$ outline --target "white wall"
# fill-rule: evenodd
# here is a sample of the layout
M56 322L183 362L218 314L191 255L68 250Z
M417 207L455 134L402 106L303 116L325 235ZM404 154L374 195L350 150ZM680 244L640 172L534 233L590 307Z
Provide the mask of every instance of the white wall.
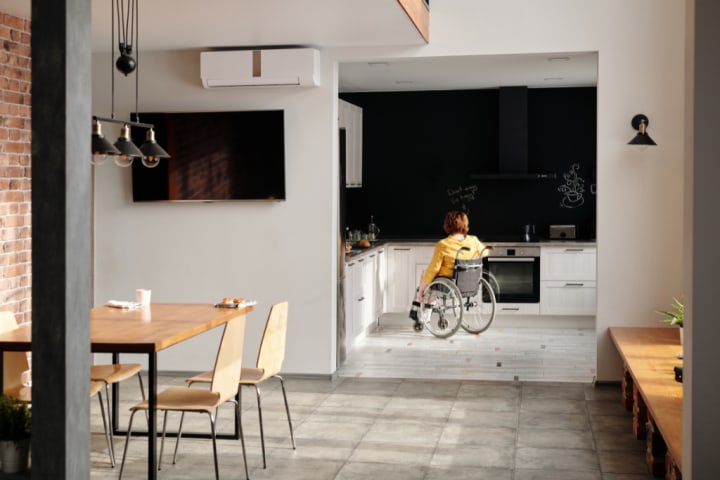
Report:
M334 305L335 285L331 273L335 268L333 249L335 179L337 175L333 150L333 94L331 88L228 89L204 90L199 79L199 52L142 53L139 111L180 111L270 109L285 109L287 202L233 202L186 204L164 203L134 204L131 199L130 171L107 164L95 168L95 305L111 299L132 299L135 287L151 288L153 302L216 302L226 296L240 296L260 302L248 321L246 360L254 364L258 343L270 305L284 299L290 302L289 338L287 371L301 373L331 373L334 369ZM195 370L212 367L219 337L218 332L178 345L159 356L160 370ZM94 57L94 113L109 117L109 56ZM134 77L116 76L116 118L126 118L134 105ZM116 138L116 133L104 125L107 137Z
M425 47L332 49L322 51L323 85L314 89L226 89L207 91L200 88L198 52L143 55L140 110L188 110L285 108L288 201L276 204L254 203L183 205L134 205L130 200L129 173L107 165L96 169L96 206L95 304L111 298L129 298L136 287L153 288L153 300L211 302L229 294L258 299L260 306L252 316L248 339L258 338L269 303L288 298L291 315L286 373L329 374L335 370L336 196L336 62L415 56L460 55L588 51L599 51L597 151L598 217L598 380L618 380L621 364L607 336L608 325L656 325L659 319L653 310L666 306L673 297L683 292L682 238L684 122L684 4L675 0L548 0L544 1L440 0L431 2L431 44ZM209 359L217 343L208 339L179 347L160 358L160 369L181 370L195 366L196 360L185 353L201 349ZM649 132L659 145L641 152L625 145L634 134L629 120L639 112L650 117ZM107 107L109 85L107 56L94 58L94 112ZM134 106L131 94L121 103L123 115Z

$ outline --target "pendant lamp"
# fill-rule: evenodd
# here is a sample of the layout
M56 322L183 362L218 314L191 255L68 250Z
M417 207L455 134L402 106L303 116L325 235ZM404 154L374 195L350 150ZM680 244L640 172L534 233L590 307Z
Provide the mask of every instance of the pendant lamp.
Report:
M138 117L139 53L137 49L139 24L138 0L111 0L111 52L115 47L116 43L115 28L115 20L117 15L118 38L117 43L120 55L115 62L111 62L111 118L93 116L92 151L93 155L91 161L92 165L102 165L111 155L114 159L115 164L121 167L129 167L135 158L140 158L145 166L149 168L155 168L163 158L171 157L155 140L154 125L140 122ZM126 76L135 73L135 121L115 120L115 68ZM122 125L120 135L114 145L107 140L102 133L100 121L114 123ZM148 128L145 142L140 149L131 141L131 127ZM135 57L133 57L133 36L135 48Z

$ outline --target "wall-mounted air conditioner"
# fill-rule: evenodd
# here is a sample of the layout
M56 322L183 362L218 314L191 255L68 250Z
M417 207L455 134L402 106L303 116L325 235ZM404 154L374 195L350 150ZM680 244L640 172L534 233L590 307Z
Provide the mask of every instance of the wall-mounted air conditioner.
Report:
M204 88L251 86L318 86L320 77L319 68L319 51L311 48L290 48L284 49L236 50L201 52L201 79Z

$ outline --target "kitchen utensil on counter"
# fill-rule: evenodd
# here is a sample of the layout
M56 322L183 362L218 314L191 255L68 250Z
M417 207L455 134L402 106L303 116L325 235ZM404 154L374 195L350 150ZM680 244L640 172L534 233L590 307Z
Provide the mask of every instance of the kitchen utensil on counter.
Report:
M374 223L374 217L372 214L370 217L370 222L368 226L368 240L373 241L377 240L378 236L379 236L380 230L378 226Z
M535 225L533 224L527 224L523 226L523 241L528 242L532 241L535 237Z
M576 239L576 225L550 225L549 230L549 239Z

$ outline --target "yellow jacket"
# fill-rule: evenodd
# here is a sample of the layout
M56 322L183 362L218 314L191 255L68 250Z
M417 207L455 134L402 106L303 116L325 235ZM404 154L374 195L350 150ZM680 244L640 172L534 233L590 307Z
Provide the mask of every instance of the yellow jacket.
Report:
M474 235L467 235L463 240L458 240L451 235L441 240L436 244L432 258L423 275L422 280L425 284L429 283L437 276L443 276L452 277L454 272L454 267L456 255L458 251L461 247L467 247L471 250L461 252L458 258L463 259L471 259L483 255L484 244Z

